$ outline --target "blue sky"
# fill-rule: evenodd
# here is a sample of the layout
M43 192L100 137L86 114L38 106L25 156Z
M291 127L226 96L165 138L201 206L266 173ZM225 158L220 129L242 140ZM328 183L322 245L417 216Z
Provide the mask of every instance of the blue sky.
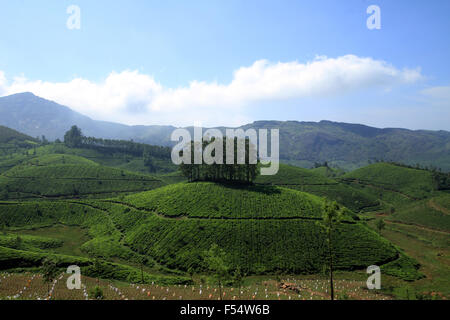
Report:
M190 125L197 122L207 125L236 125L257 120L330 120L361 123L382 127L405 127L415 129L450 129L450 40L449 1L381 1L377 0L319 1L214 1L98 1L42 1L3 1L0 16L0 96L25 90L66 105L93 118L136 124L163 124ZM366 27L367 7L374 4L381 8L381 30L371 30ZM65 24L70 15L65 11L72 3L81 9L81 30L69 30Z

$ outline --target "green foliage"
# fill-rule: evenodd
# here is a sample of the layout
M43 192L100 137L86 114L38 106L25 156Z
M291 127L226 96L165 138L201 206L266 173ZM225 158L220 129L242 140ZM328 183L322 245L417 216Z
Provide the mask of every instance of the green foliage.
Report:
M206 182L199 182L195 183L183 183L167 186L146 192L127 196L123 202L141 209L152 211L165 216L178 217L183 216L208 218L222 218L226 219L233 218L291 218L300 217L321 218L321 199L316 196L290 189L267 186L240 186Z
M422 199L430 195L435 188L432 173L429 171L418 169L409 168L392 164L384 163L376 163L346 174L342 177L347 181L354 182L370 186L378 189L380 193L391 192L398 193L397 197L406 197L410 199Z
M54 254L42 253L18 250L2 247L0 245L0 269L3 270L37 267L41 266L41 272L44 260L48 260L52 263L56 264L57 269L62 268L66 268L71 265L77 265L81 267L81 273L86 276L132 282L138 282L141 278L141 273L139 269L123 264L108 262L103 263L100 270L93 268L94 261L88 258ZM144 272L145 283L149 283L153 282L166 285L171 284L185 284L190 283L189 278L178 276L154 275ZM52 264L50 269L55 269Z
M381 270L383 274L392 275L407 281L414 281L420 279L425 276L418 270L420 266L415 260L407 256L401 252L398 258L381 266Z
M141 175L113 168L105 167L80 160L71 156L65 156L64 159L75 164L51 164L59 158L52 156L48 156L43 158L48 164L32 165L34 164L17 166L9 170L0 176L0 188L4 188L8 185L8 197L9 199L50 197L76 197L90 195L96 195L111 194L115 192L133 192L152 189L163 185L162 181L152 176L146 175Z
M370 209L373 210L378 207L379 202L375 196L369 193L361 191L345 184L326 177L312 170L305 169L288 165L280 164L279 172L273 176L259 176L256 180L256 184L273 185L277 185L292 189L306 192L327 198L330 200L335 201L356 212L362 211Z
M209 250L204 252L204 259L207 267L210 272L212 272L217 280L219 288L219 296L221 300L222 298L221 289L223 281L229 276L229 267L227 263L227 257L225 251L218 246L218 245L214 243L211 246Z
M65 133L64 138L64 142L66 146L71 147L71 148L80 147L82 143L82 132L76 125L72 126L70 130Z
M381 232L385 227L385 223L383 219L378 219L376 223L376 227L379 232L381 233Z
M231 141L232 146L228 146L227 137L220 139L211 139L211 141L198 142L192 141L187 145L190 150L190 155L185 155L189 158L188 163L183 162L180 166L181 173L190 181L224 181L251 184L256 178L259 173L259 162L257 158L257 152L254 145L247 139L241 139L235 138ZM205 158L201 164L195 164L195 153L205 154L205 152L213 158L214 163L207 164ZM233 148L233 163L229 163L231 159L227 159L228 148ZM238 153L239 148L245 154ZM179 155L183 155L184 150L182 150Z
M21 235L19 236L11 234L0 235L0 246L8 247L17 249L36 250L42 250L54 248L62 246L62 241L55 239L43 237L39 237L26 235Z
M449 195L443 195L441 197L412 202L407 205L403 206L387 219L394 221L398 221L404 223L422 226L438 230L450 231L450 215L442 210L437 210L439 207L434 207L429 203L437 200L443 202L448 201Z
M296 273L309 273L320 272L324 263L326 255L326 247L324 231L313 221L306 219L195 219L190 217L186 219L173 219L163 218L153 215L148 215L146 219L140 222L128 232L125 238L126 243L134 250L153 257L160 263L172 268L187 270L191 268L199 271L208 269L203 260L203 253L215 243L227 253L230 269L242 268L246 273L269 273L278 270ZM340 223L336 232L335 249L337 260L336 269L350 269L366 267L372 264L382 263L395 259L397 252L390 244L368 228L358 223Z
M54 260L50 258L45 258L42 263L42 267L41 271L43 275L43 278L45 282L50 283L57 277L58 273L58 269L57 264Z
M212 244L209 250L204 252L204 258L207 266L210 271L216 275L219 279L223 279L227 275L229 271L229 267L228 267L226 262L227 258L225 251L220 248L217 244Z
M90 296L97 300L102 300L104 298L103 294L103 290L98 286L96 286L90 290L89 296Z
M33 144L30 142L37 142L36 139L24 134L17 131L4 126L0 126L0 144L8 144L6 143L14 144L25 144L20 146L28 146Z

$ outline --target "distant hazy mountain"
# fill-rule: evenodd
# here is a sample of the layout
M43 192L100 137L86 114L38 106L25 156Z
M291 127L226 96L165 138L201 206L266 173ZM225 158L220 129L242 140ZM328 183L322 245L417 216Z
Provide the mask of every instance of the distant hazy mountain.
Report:
M28 92L8 96L0 98L0 124L27 134L34 137L44 135L50 140L62 139L66 131L74 124L80 127L85 135L105 138L130 140L131 139L152 144L165 145L169 144L170 133L173 131L174 127L170 126L130 126L116 123L92 120L88 117L78 113L65 106L56 103L36 96Z
M325 161L349 169L359 167L374 159L397 161L412 164L433 165L448 171L450 167L450 132L444 131L436 131L397 129L380 129L358 124L337 123L329 121L313 122L283 121L258 121L241 127L244 128L280 128L280 155L283 161L302 166L308 167L317 162ZM93 120L72 110L67 107L38 97L30 93L23 93L0 98L0 125L4 125L34 137L44 135L51 140L63 137L64 133L74 124L80 127L85 135L103 138L120 139L132 139L136 141L159 145L170 145L170 134L176 128L172 126L131 126L120 124Z

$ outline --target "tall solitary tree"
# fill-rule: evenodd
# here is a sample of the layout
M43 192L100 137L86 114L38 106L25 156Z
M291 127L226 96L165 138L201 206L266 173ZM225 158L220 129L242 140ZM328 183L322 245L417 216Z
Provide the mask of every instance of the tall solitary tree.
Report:
M222 300L222 284L224 280L227 276L229 271L229 267L226 263L226 254L224 250L220 248L217 244L213 244L208 251L205 252L205 261L210 271L214 273L216 279L219 287L220 300Z
M43 275L44 282L48 283L47 284L47 291L49 297L50 295L50 289L49 287L51 282L53 282L55 278L56 278L58 273L58 269L55 261L49 258L47 258L42 262L42 266L41 268Z
M333 237L340 222L342 221L343 211L335 201L331 202L328 201L324 204L322 220L319 224L324 230L326 239L327 247L328 268L330 279L330 290L331 300L334 300L334 285L333 280L334 262L334 248L333 243L334 239Z
M73 126L72 126L70 130L65 133L64 137L64 141L65 145L69 147L74 148L81 146L83 140L82 131L75 125Z
M376 227L380 234L381 234L381 232L385 227L385 223L383 219L379 219L376 223Z
M238 287L238 291L239 299L241 294L241 289L243 281L243 277L244 277L241 271L240 267L237 267L234 272L233 275L233 281L234 285Z

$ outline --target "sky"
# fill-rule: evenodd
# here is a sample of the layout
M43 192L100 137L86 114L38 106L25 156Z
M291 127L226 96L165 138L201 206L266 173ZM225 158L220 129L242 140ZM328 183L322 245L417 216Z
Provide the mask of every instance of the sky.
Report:
M210 126L236 126L259 120L335 121L365 124L378 127L399 127L415 129L450 130L450 18L450 1L398 0L394 1L366 0L329 1L273 0L220 0L162 1L150 0L108 1L2 0L0 15L0 96L27 91L67 106L94 119L133 124L161 124L181 126L199 125ZM366 11L371 4L379 7L380 29L368 29L367 20L375 13Z

